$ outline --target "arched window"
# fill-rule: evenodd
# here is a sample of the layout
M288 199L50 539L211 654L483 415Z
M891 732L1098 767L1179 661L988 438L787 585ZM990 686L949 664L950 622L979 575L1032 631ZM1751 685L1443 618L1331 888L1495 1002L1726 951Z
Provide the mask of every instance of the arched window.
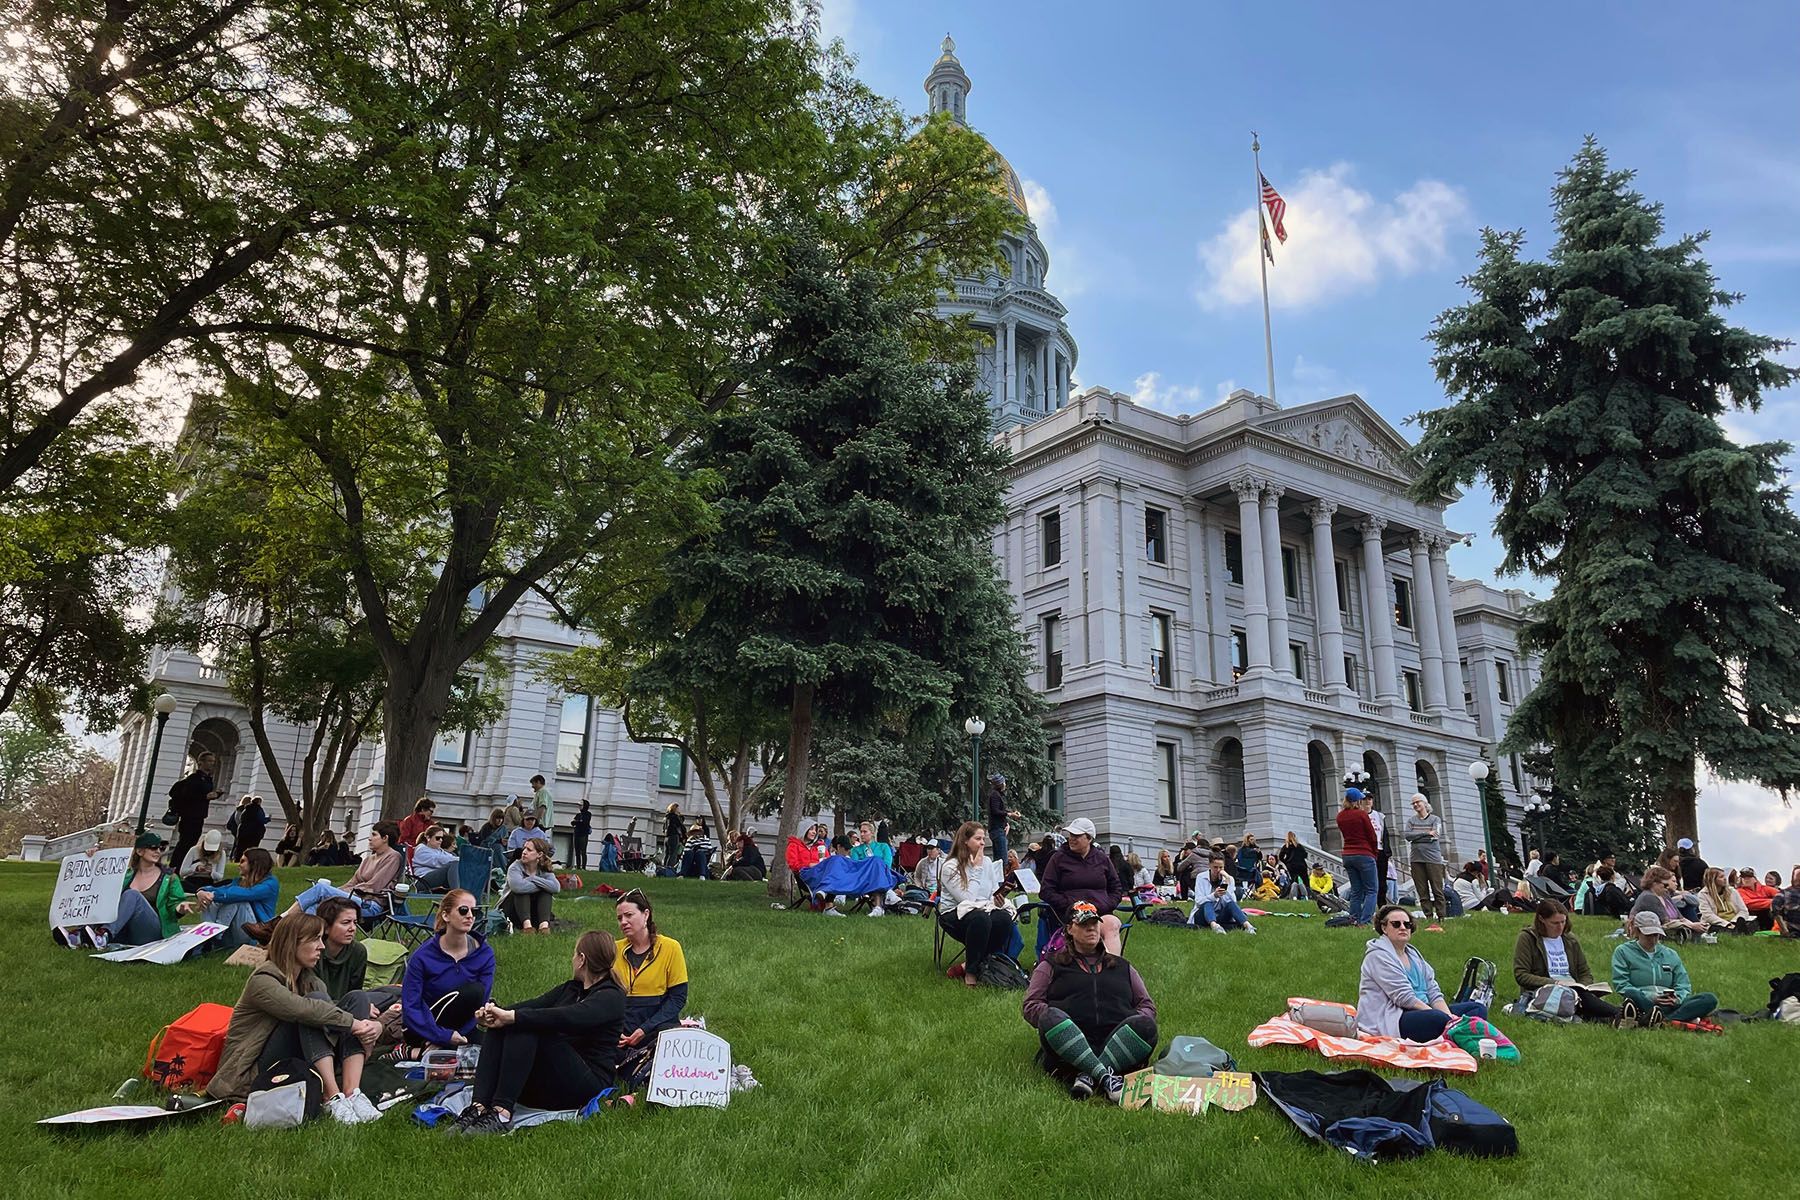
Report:
M1219 818L1228 827L1235 827L1243 822L1247 814L1243 749L1240 741L1235 738L1227 738L1216 744L1214 756L1214 768L1219 799Z

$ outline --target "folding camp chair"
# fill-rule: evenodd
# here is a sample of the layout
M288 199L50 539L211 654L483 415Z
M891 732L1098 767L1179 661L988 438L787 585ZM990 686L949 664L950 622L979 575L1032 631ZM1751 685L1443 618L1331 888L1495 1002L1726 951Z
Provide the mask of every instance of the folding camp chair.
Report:
M1064 928L1062 921L1046 902L1037 901L1019 907L1019 913L1022 924L1028 912L1035 913L1038 923L1037 958L1041 960L1052 937ZM1131 899L1128 903L1130 916L1121 918L1120 938L1122 954L1128 943L1132 927L1150 906Z
M394 933L409 949L415 948L433 934L435 921L431 907L446 893L405 894L389 892L387 911L374 924L374 930ZM468 846L460 849L457 876L461 889L473 894L476 911L476 930L485 934L491 932L487 902L497 873L503 881L504 875L496 865L496 853L487 847ZM420 908L411 907L416 901Z

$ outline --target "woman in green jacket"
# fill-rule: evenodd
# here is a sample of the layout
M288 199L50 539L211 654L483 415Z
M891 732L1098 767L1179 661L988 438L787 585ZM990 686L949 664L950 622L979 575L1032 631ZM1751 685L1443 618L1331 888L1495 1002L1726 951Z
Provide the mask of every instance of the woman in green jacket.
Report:
M138 835L126 872L126 883L115 918L109 928L109 942L125 946L149 944L174 935L179 931L178 906L188 898L180 879L164 866L165 841L153 831Z
M1547 898L1538 902L1532 925L1521 930L1515 945L1513 963L1515 979L1521 991L1521 999L1526 1000L1539 988L1553 984L1594 984L1592 973L1580 943L1569 930L1569 914L1559 901ZM1584 1019L1611 1021L1619 1015L1616 1007L1592 992L1576 988L1577 1014Z
M1664 942L1661 917L1652 910L1633 912L1630 927L1636 939L1622 943L1612 954L1612 987L1623 999L1619 1023L1654 1026L1664 1020L1695 1021L1708 1016L1717 1008L1717 997L1710 993L1692 993L1689 976L1675 951Z

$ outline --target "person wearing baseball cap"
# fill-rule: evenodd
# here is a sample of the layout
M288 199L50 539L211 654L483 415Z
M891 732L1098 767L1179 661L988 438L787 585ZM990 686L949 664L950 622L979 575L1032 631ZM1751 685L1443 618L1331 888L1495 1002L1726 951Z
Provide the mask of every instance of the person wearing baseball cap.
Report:
M179 905L188 898L181 881L165 864L167 844L158 833L147 831L137 837L125 874L125 884L116 914L108 929L108 943L121 946L145 945L179 933Z
M1639 1025L1654 1026L1666 1020L1687 1022L1700 1021L1717 1009L1717 997L1710 993L1692 993L1690 978L1678 955L1664 940L1664 922L1657 912L1644 908L1631 913L1628 930L1635 937L1620 944L1613 953L1610 978L1613 989L1622 999L1620 1014L1615 1024L1622 1027Z
M1682 890L1686 892L1698 892L1704 885L1704 877L1709 864L1697 853L1694 840L1684 837L1678 840L1676 844L1677 857L1675 870L1678 874Z
M1124 1075L1148 1063L1157 1044L1156 1007L1137 971L1125 959L1105 949L1103 939L1104 916L1093 903L1080 898L1070 902L1065 946L1041 959L1031 975L1022 1006L1022 1016L1040 1034L1039 1064L1068 1085L1071 1098L1084 1101L1098 1092L1111 1103L1120 1103Z
M1116 956L1121 950L1120 919L1113 914L1124 894L1124 886L1108 856L1095 848L1096 827L1088 818L1074 818L1058 829L1066 836L1066 843L1051 855L1041 878L1040 896L1065 926L1069 923L1072 906L1080 900L1092 905L1099 917L1101 938L1108 952Z

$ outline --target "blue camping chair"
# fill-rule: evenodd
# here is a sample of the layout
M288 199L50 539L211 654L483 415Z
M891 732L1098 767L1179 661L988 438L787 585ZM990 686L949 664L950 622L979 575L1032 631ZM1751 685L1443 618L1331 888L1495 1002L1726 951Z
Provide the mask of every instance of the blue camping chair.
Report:
M374 925L381 932L390 932L411 950L433 935L435 918L432 908L451 888L442 893L388 893L388 910ZM494 888L494 876L502 870L496 865L497 853L487 847L467 846L459 851L455 885L475 896L476 932L486 935L492 932L486 900Z

